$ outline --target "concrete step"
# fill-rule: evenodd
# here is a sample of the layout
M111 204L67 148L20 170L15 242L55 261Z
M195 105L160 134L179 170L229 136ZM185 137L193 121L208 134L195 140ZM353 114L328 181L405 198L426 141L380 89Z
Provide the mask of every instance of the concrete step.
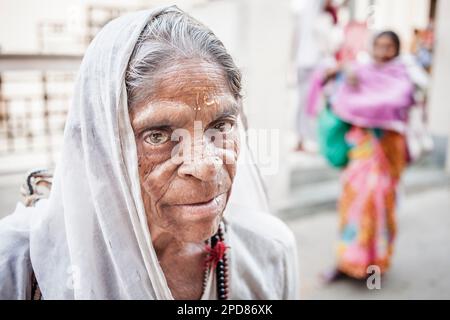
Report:
M323 168L323 172L318 168L310 170L298 168L292 172L292 186L290 194L286 199L276 210L279 216L286 218L293 218L304 215L312 214L326 210L336 210L336 203L341 191L341 187L339 179L339 172L332 169ZM440 187L448 187L450 192L450 176L444 172L442 168L413 166L406 170L399 187L401 193L412 194L422 192L429 189Z

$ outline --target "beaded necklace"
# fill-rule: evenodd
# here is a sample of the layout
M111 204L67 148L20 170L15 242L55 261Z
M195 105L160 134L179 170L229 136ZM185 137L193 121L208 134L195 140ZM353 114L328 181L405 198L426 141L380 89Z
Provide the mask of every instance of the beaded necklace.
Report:
M216 272L218 300L227 300L229 295L228 278L229 269L227 260L226 251L228 247L225 245L224 238L223 230L220 224L218 230L215 235L210 238L211 245L206 244L206 250L208 253L203 284L203 291L205 290L208 278L209 270L211 267Z

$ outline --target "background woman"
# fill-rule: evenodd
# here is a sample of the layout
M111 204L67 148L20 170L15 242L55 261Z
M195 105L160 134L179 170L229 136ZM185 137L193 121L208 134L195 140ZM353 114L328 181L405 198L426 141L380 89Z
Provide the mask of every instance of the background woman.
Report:
M339 118L352 125L346 135L346 141L350 146L349 161L342 175L342 192L338 205L340 218L339 229L339 239L336 270L326 276L326 280L331 280L342 274L362 280L368 276L368 267L374 265L382 273L388 269L393 251L393 244L397 230L395 212L397 196L397 186L408 159L405 135L409 109L413 104L413 85L405 67L398 57L400 52L400 40L394 32L387 31L379 34L374 39L372 52L373 60L369 64L353 66L344 71L340 68L330 70L324 75L323 83L337 78L335 92L330 98L332 110Z

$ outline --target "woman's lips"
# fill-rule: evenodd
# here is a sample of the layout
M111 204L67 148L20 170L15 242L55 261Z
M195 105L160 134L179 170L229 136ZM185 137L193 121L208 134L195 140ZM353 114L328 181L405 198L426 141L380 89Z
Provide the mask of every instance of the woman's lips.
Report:
M186 204L178 204L173 206L177 211L181 211L182 214L191 215L197 217L206 217L211 215L215 216L220 213L223 209L226 198L226 192L217 196L206 202L202 202Z

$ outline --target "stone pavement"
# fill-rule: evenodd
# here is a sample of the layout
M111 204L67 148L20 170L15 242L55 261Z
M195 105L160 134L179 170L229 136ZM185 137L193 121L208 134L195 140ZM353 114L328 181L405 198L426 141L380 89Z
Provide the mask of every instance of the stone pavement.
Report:
M296 219L285 220L295 234L298 243L300 264L301 294L302 299L450 299L450 186L428 189L424 192L406 195L403 199L398 212L398 234L392 266L388 273L382 276L381 290L369 290L365 283L344 279L326 286L319 281L319 274L334 265L334 248L337 232L337 214L332 211L328 211L311 215L301 215Z

